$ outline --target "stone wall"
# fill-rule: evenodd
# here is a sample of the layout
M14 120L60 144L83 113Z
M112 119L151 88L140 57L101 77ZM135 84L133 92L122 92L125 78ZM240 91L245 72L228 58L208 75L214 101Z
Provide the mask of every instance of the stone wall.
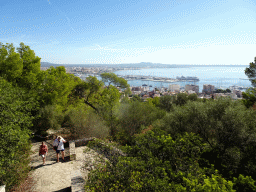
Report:
M75 147L86 146L90 140L91 141L92 141L96 138L93 137L89 138L79 139L74 141L75 143Z
M71 173L71 191L74 192L83 192L85 191L84 186L85 186L85 182L81 174L80 170L73 170Z
M90 140L91 141L92 141L96 138L83 138L85 139L73 140L69 141L69 146L70 156L70 160L76 160L76 159L75 147L86 146Z
M0 187L0 192L5 192L5 185L1 186Z
M71 173L71 191L74 192L74 191L78 192L82 192L86 191L84 189L85 182L81 174L80 170L76 170L74 169ZM122 155L123 156L127 156L121 150L113 146L112 145L111 150L107 149L102 150L101 147L96 147L94 150L97 152L102 154L114 164L117 163L118 156ZM92 141L96 138L86 138L82 139L69 141L69 148L70 156L70 160L76 160L76 147L85 146L87 145L89 141ZM105 146L109 146L105 143L101 142L100 145Z

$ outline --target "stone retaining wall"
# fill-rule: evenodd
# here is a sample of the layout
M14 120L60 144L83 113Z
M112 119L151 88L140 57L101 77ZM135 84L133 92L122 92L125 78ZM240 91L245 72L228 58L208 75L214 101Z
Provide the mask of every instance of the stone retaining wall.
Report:
M75 143L75 147L86 146L87 145L89 141L93 141L95 138L96 137L93 137L89 138L79 139L74 141Z
M81 170L75 170L71 172L71 191L74 192L83 192L85 191L84 186L85 186L85 182L80 171ZM76 160L76 156L75 147L78 147L87 145L89 141L93 141L95 139L93 138L85 138L83 139L69 141L70 161L75 160Z
M93 137L91 138L86 138L77 140L73 140L69 141L70 160L76 160L75 147L85 146L87 145L89 141L93 141L95 138Z
M85 187L85 182L80 171L81 170L75 170L71 172L71 191L74 192L84 192L85 190L84 185Z
M71 191L74 192L84 192L85 190L84 188L85 182L81 174L80 170L75 170L71 172ZM69 141L70 160L76 160L75 146L76 147L85 146L87 145L89 141L93 141L96 138L86 138L82 139ZM106 157L107 158L113 162L111 163L116 163L116 157L121 155L122 156L127 156L121 150L113 146L111 151L97 151L97 149L96 148L96 152L103 153ZM109 146L107 144L102 142L101 145L105 146Z
M69 147L70 151L69 149L70 153L70 159L71 161L76 160L75 145L75 141L69 141Z

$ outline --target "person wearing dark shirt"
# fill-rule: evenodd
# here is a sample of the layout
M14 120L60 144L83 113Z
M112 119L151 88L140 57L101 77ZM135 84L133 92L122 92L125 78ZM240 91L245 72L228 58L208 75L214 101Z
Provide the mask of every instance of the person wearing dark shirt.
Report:
M43 159L43 165L47 164L46 163L46 157L48 150L48 148L46 144L44 143L46 142L42 142L42 146L41 144L39 151L39 157L40 155Z

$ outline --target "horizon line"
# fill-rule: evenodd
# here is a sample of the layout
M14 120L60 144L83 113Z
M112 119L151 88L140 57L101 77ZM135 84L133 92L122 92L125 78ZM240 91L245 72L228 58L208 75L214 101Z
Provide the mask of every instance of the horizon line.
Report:
M79 64L69 64L71 63L60 64L54 63L43 61L41 62L40 60L40 63L47 63L57 65L118 65L133 64L154 64L169 65L250 65L248 64L171 64L155 63L148 62L132 63L114 63L116 64L112 63L95 63Z

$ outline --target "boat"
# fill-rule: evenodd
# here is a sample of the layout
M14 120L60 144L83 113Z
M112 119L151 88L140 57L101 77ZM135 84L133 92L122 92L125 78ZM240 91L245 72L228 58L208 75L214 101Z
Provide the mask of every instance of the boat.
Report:
M177 76L176 79L181 80L188 80L195 81L199 81L199 78L198 77L186 76L188 77L180 76L182 77Z

